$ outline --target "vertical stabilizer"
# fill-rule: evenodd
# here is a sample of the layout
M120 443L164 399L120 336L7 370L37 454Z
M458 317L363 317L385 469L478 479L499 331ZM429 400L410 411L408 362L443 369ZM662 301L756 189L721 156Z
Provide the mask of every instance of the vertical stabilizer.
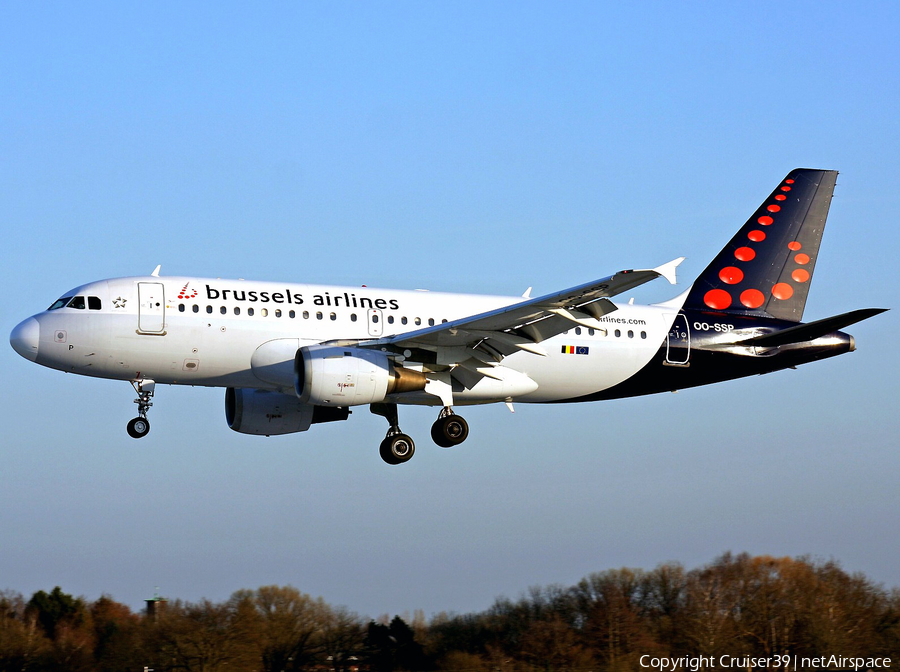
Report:
M776 318L800 322L802 317L838 172L796 168L787 175L695 282L685 303L685 308L750 313L763 313Z

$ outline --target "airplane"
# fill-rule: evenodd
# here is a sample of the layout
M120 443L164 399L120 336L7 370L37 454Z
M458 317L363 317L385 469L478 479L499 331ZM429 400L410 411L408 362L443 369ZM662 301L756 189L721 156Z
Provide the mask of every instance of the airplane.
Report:
M151 275L101 280L67 291L44 311L22 321L10 334L11 346L27 360L65 372L130 382L136 393L137 415L126 428L133 439L148 435L148 414L157 384L223 387L227 425L238 433L268 436L307 431L314 424L347 420L353 407L366 405L390 425L378 452L391 466L407 462L415 453L415 443L399 426L398 405L423 405L441 408L430 432L436 445L450 448L467 440L469 426L453 407L492 403L550 403L596 401L671 391L785 369L855 350L854 337L839 330L886 310L862 309L807 323L801 322L838 171L794 169L778 185L689 288L673 299L648 306L614 302L610 299L661 276L675 285L675 270L683 257L652 269L629 270L547 295L515 297L186 277L161 277L159 266Z

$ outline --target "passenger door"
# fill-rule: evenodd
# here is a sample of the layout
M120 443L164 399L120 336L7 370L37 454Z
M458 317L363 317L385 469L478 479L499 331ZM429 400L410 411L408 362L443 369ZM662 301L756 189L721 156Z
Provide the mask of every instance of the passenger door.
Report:
M690 334L688 322L684 314L680 313L675 317L667 337L666 363L671 365L680 366L688 366L690 353Z
M138 282L138 329L140 333L161 335L165 333L165 308L164 287L162 283L152 282Z

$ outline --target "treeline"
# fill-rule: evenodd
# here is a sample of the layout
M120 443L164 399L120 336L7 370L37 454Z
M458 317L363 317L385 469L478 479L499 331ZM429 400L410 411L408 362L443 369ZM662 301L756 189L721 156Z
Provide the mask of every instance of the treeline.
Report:
M408 623L399 617L373 621L289 587L271 586L239 591L225 602L159 602L156 614L137 613L106 596L92 602L66 594L59 587L26 598L13 592L0 593L0 670L23 672L58 671L235 671L356 670L378 672L439 670L481 672L523 672L561 670L638 672L640 656L750 656L792 655L891 656L893 668L900 662L900 590L889 592L859 574L848 574L833 562L725 554L707 566L688 571L678 564L663 564L653 570L621 569L591 574L574 586L533 588L517 600L499 599L485 612L461 615L438 614L428 622L420 616Z

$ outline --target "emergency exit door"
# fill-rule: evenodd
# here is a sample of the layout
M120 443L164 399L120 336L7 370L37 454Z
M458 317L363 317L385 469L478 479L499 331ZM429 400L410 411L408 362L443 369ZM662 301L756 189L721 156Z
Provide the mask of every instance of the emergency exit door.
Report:
M370 336L380 337L383 333L383 314L381 310L377 309L369 309L367 312L368 330Z

